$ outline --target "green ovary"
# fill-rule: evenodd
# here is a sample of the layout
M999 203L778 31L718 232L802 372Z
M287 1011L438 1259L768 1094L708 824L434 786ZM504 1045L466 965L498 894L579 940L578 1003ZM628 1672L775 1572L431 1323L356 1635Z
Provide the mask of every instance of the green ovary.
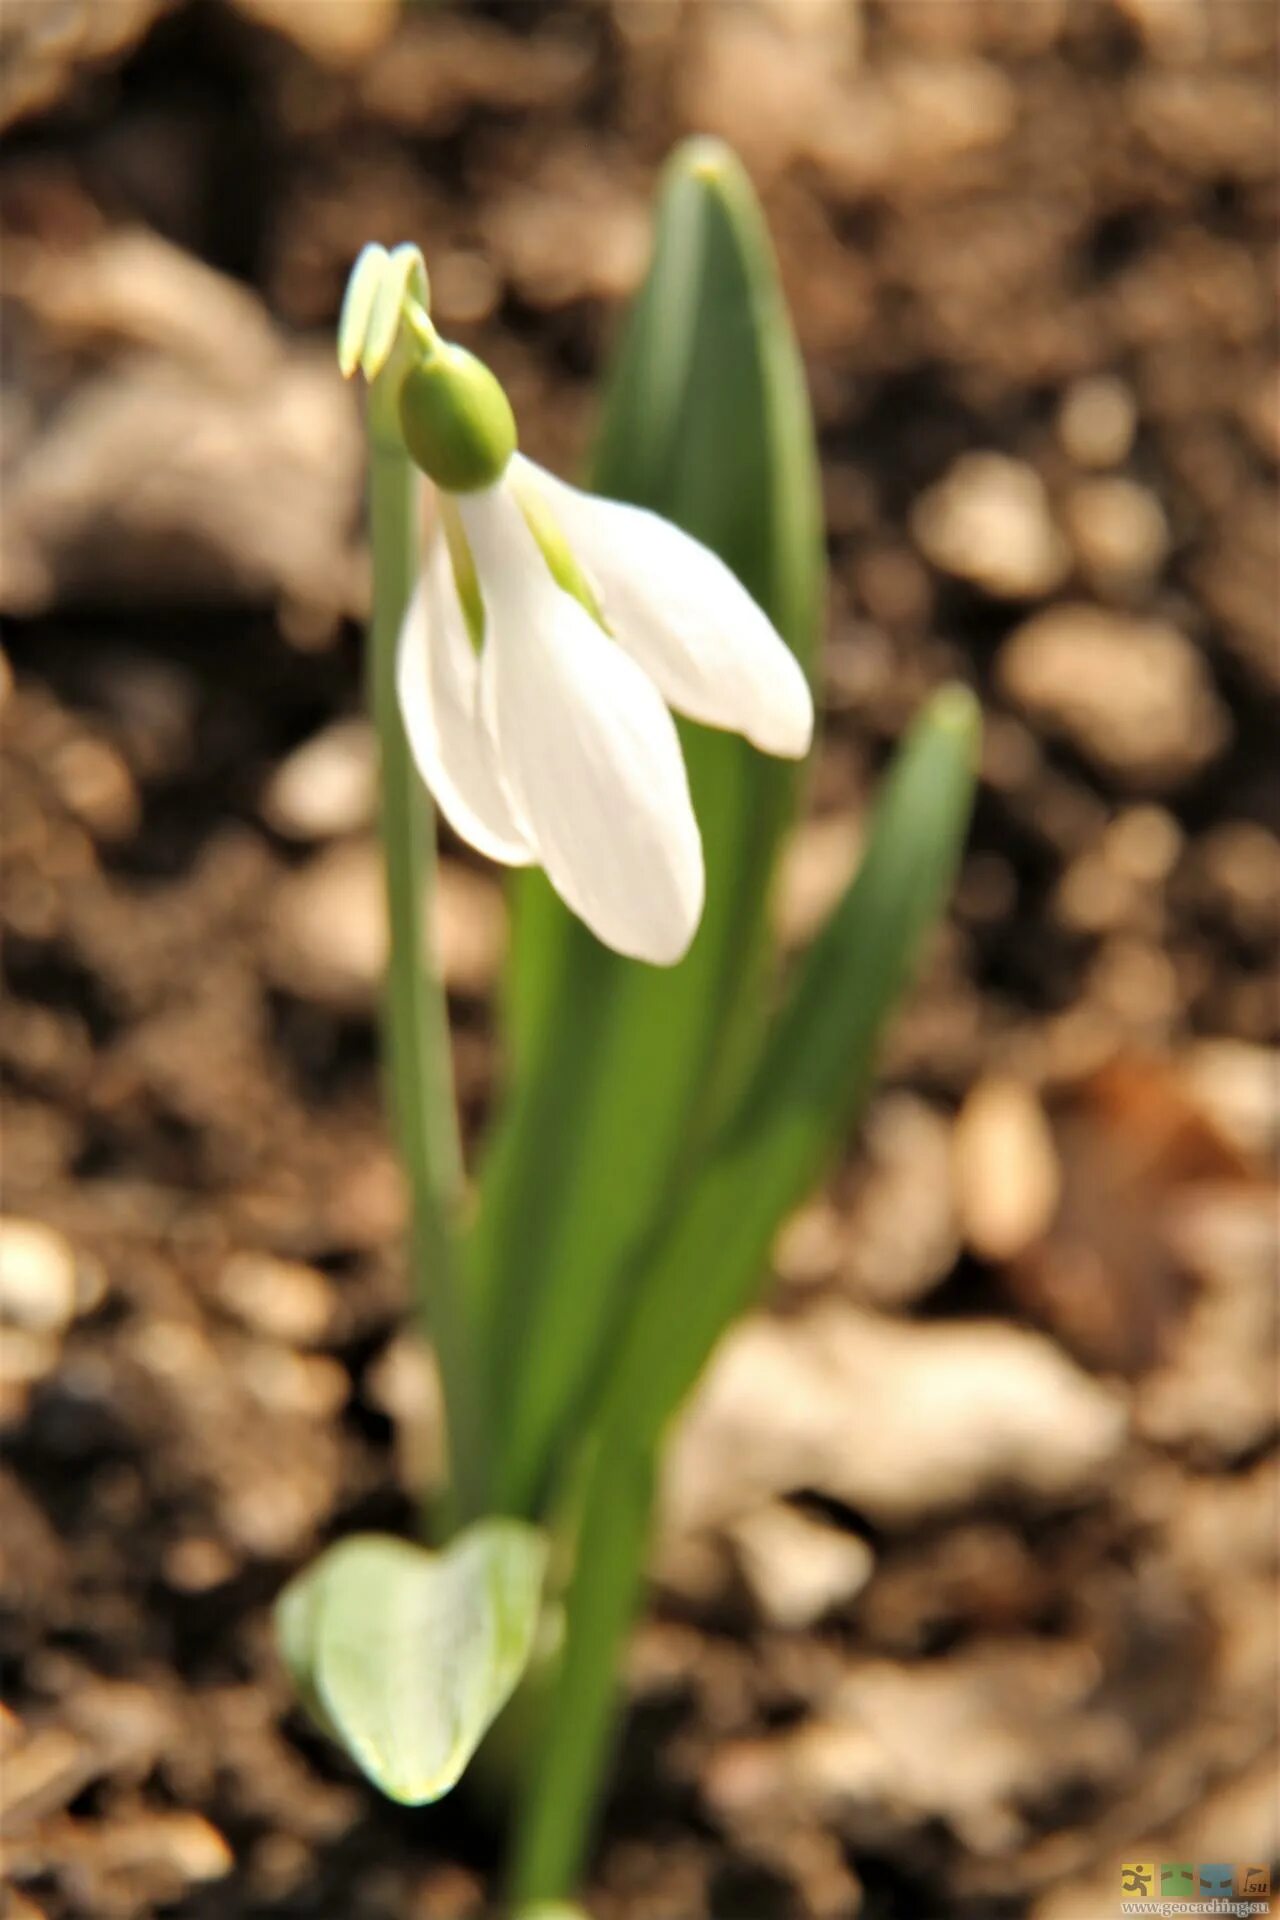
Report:
M456 346L438 342L405 376L399 391L398 409L403 440L414 462L445 492L470 493L493 485L504 472L517 445L515 420L507 397L496 377L475 356Z

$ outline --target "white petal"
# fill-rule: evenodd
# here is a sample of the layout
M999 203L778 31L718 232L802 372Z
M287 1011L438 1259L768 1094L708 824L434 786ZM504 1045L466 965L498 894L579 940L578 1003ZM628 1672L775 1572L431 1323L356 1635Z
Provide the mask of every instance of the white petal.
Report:
M795 656L730 569L712 551L661 517L638 507L607 501L570 486L518 456L518 481L543 490L574 553L598 591L606 618L620 645L639 663L674 708L695 720L742 734L763 751L788 758L802 758L813 740L813 704L806 678Z
M411 599L398 641L397 688L406 734L421 775L457 834L489 858L513 865L528 864L536 857L514 814L497 775L495 747L479 715L479 663L470 643L444 539L437 529L431 534L420 581Z
M459 496L458 503L475 559L488 614L482 694L497 734L503 782L536 841L538 857L561 897L603 942L621 953L657 964L672 964L683 955L696 929L703 903L703 857L676 728L655 686L573 599L556 586L506 482L488 491Z

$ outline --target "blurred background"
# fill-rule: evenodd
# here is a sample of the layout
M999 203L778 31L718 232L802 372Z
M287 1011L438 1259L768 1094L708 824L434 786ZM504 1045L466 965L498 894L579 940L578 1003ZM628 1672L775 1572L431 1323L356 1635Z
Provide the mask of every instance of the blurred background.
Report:
M589 1891L598 1920L1089 1920L1119 1912L1122 1861L1271 1862L1276 1841L1275 1145L1280 826L1273 758L1280 691L1274 489L1280 430L1275 314L1276 29L1270 0L439 0L8 0L0 22L3 439L5 1109L0 1508L11 1685L1 1731L12 1920L154 1915L472 1920L490 1899L493 1841L461 1795L420 1816L381 1803L301 1722L273 1656L268 1607L282 1580L338 1530L412 1525L414 1484L438 1467L430 1369L404 1330L403 1197L379 1113L372 1012L382 946L358 623L366 601L358 399L335 376L331 333L348 264L370 238L424 247L440 325L488 358L511 392L528 452L569 473L588 445L596 371L645 259L654 172L682 133L720 132L739 149L763 197L812 384L833 566L821 689L826 734L778 898L786 941L801 946L854 865L874 777L927 689L954 674L977 686L987 718L981 800L953 912L889 1047L868 1121L829 1184L783 1234L763 1309L724 1345L673 1447L650 1603L628 1662L629 1717ZM478 1129L495 1075L492 1002L505 922L496 876L445 842L441 937L465 1112Z

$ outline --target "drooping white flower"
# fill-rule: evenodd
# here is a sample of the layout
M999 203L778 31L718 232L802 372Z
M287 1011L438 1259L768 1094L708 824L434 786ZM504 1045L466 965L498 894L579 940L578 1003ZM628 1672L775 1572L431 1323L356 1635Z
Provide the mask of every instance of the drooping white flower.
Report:
M424 779L458 835L489 857L513 865L539 863L564 901L607 946L658 965L677 962L696 933L705 893L701 843L671 708L705 724L738 732L767 753L799 759L809 749L814 719L809 689L798 661L730 570L708 549L653 513L582 493L516 454L493 485L445 497L465 533L485 618L480 653L473 646L447 541L438 522L429 537L421 579L408 609L400 640L399 689L407 735ZM597 597L603 625L556 581L533 526L552 520Z
M505 864L540 864L565 902L606 945L657 965L677 962L695 934L705 897L702 848L672 709L703 724L738 732L767 753L799 759L810 745L814 712L805 676L792 653L722 560L656 514L582 493L518 455L511 404L491 371L465 350L441 340L429 318L429 283L417 247L365 247L349 280L339 325L338 362L348 377L360 367L370 383L370 428L376 446L406 451L440 491L419 582L406 611L398 649L398 689L406 733L421 774L455 831L482 853Z

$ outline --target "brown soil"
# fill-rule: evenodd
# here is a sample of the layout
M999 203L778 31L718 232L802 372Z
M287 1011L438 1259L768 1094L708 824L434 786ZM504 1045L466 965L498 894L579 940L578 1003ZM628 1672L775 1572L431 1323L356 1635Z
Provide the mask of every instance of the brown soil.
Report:
M883 1094L827 1192L783 1237L771 1307L722 1365L681 1440L589 1904L605 1920L861 1915L882 1920L1086 1920L1116 1910L1120 1859L1268 1860L1274 1835L1274 1236L1264 1174L1277 1137L1275 969L1280 905L1274 489L1280 418L1273 302L1275 24L1262 0L991 0L439 6L82 0L62 38L40 33L52 9L12 0L1 204L10 262L3 602L11 614L3 796L5 1215L43 1224L6 1306L1 1499L10 1713L0 1727L14 1916L472 1916L493 1895L491 1835L460 1796L423 1816L384 1804L304 1725L273 1656L270 1600L317 1545L355 1526L411 1527L426 1387L404 1333L403 1199L379 1112L371 994L377 962L362 735L346 757L325 729L359 711L358 440L322 353L348 263L365 239L418 238L432 263L438 312L509 381L528 448L564 469L580 454L613 309L637 277L654 170L683 131L725 132L760 182L807 361L821 432L834 571L825 665L826 743L783 893L786 937L801 941L844 874L873 775L927 688L955 673L979 687L989 718L982 792L954 913L887 1055ZM816 1436L764 1418L770 1367L800 1368L826 1325L852 1330L845 1406L870 1339L905 1396L960 1382L936 1460L922 1418ZM445 939L463 1102L478 1127L491 1081L490 1006L500 933L492 879L447 847ZM279 772L317 734L330 741L331 811L311 818ZM865 1557L820 1604L779 1588L778 1568L821 1568L835 1538ZM1036 1396L995 1440L981 1433L980 1367ZM119 239L139 224L170 244L117 274ZM230 280L192 280L190 254Z

